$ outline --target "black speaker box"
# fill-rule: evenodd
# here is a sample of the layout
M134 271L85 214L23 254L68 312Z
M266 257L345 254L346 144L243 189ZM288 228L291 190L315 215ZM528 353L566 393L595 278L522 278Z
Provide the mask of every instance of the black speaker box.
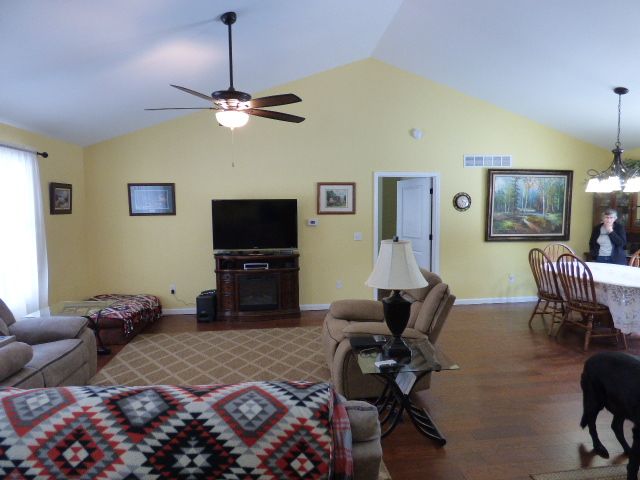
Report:
M196 314L198 322L211 322L216 319L217 311L217 302L216 291L202 292L196 299Z

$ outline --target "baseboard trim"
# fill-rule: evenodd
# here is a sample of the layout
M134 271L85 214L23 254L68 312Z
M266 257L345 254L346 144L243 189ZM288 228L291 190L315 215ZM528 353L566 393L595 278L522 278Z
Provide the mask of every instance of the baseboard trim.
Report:
M300 305L300 309L303 311L322 310L328 310L330 306L330 304L306 304L304 305Z
M538 300L537 296L525 296L521 297L505 297L483 298L460 299L456 299L455 305L463 305L486 304L516 303L533 302Z
M460 299L456 299L455 305L493 304L534 302L538 300L536 296L527 296L523 297L505 297L483 298ZM175 309L163 309L163 315L196 315L196 308L177 308ZM307 311L328 310L331 304L305 304L300 306L300 311Z
M167 309L163 309L162 315L174 315L187 314L191 314L195 315L196 313L196 308L194 307L192 308L187 308Z
M177 308L175 309L163 309L163 315L196 315L196 308ZM324 310L328 310L331 304L307 304L305 305L300 305L300 310L303 311Z

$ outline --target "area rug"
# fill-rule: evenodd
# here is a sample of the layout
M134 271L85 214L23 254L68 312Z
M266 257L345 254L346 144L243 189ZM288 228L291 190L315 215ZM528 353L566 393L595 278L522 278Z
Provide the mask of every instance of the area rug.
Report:
M252 380L292 380L327 381L331 377L322 352L321 337L321 327L295 327L285 328L150 334L139 335L124 347L90 382L95 385L120 385L187 384L234 383Z
M150 334L140 334L130 342L103 368L89 382L94 385L129 385L176 384L191 385L217 383L234 383L251 380L292 380L329 381L330 375L322 352L321 337L321 327L294 327L290 328L255 329L243 330ZM379 480L392 480L383 461L380 466Z
M614 465L612 466L608 466L559 472L530 475L533 480L626 480L626 465Z

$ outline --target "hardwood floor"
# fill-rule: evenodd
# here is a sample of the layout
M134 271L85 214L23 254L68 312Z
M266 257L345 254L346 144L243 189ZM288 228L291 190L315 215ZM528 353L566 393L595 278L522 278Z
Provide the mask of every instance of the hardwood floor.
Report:
M409 421L403 423L383 442L384 460L394 480L416 479L449 480L529 480L529 474L627 462L609 426L612 418L608 412L602 412L598 418L598 428L601 439L612 455L608 460L592 455L590 437L579 425L583 407L579 381L583 363L589 355L602 350L618 349L610 340L593 341L589 353L582 353L582 334L567 330L557 339L548 337L540 319L535 319L531 330L527 324L533 303L517 304L454 306L439 340L440 347L461 366L461 370L433 373L430 390L420 394L435 422L449 441L445 447L439 448L416 431ZM148 333L321 325L325 312L303 312L300 319L276 319L237 323L216 322L198 325L193 315L166 316L144 332ZM628 352L638 354L640 350L638 337L630 336ZM112 356L99 357L100 367L107 363ZM627 424L627 439L632 437Z

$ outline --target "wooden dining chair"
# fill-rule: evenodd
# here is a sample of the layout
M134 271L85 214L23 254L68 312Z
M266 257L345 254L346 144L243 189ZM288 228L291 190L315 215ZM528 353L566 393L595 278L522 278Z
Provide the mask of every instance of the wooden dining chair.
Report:
M584 350L588 350L590 339L598 337L615 337L618 343L621 339L625 350L627 347L626 336L615 327L611 314L607 306L597 302L592 273L587 264L573 254L563 254L557 259L556 268L563 292L565 312L561 323L556 334L567 324L577 327L585 331ZM572 312L578 314L572 316Z
M575 252L567 245L563 243L550 243L544 247L543 251L551 261L556 262L560 255L565 254L570 254L575 255Z
M533 248L529 253L529 262L537 288L537 292L538 300L530 317L529 322L529 328L535 315L539 315L545 323L545 315L551 315L551 322L548 328L548 334L552 335L555 324L560 324L564 315L563 299L560 292L559 286L554 264L544 252L544 251L538 248Z
M632 255L629 261L628 265L634 267L640 267L640 250L636 250Z

